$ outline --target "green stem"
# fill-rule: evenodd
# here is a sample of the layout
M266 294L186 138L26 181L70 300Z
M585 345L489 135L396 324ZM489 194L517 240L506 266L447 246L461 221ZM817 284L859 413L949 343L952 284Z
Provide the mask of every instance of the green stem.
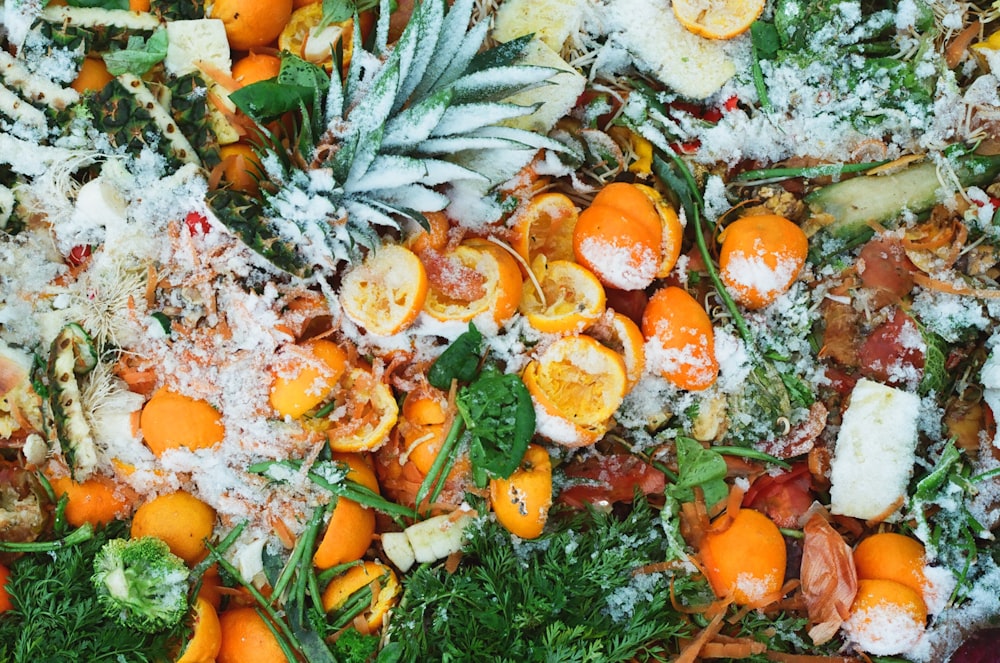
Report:
M790 469L791 465L787 462L781 459L766 453L750 448L741 447L713 446L712 450L717 452L722 455L736 456L770 463L778 466L784 469Z
M462 416L456 416L448 433L432 465L417 491L415 502L417 510L430 492L435 483L443 484L445 475L441 475L449 460L465 428ZM440 490L434 494L439 494Z
M887 160L873 162L855 163L823 164L809 167L785 168L774 168L750 170L741 173L735 176L733 180L750 184L760 180L773 181L800 177L807 178L813 178L825 176L834 176L862 172L881 166L890 162Z
M91 539L94 534L94 528L90 523L86 523L64 537L60 539L48 541L16 542L0 542L0 552L34 553L41 552L51 552L79 544Z

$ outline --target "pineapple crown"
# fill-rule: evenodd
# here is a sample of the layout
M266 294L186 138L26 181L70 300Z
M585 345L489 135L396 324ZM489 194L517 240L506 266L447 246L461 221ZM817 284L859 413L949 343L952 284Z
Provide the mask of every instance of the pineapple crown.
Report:
M302 275L315 265L331 269L357 258L361 247L377 247L381 231L398 230L407 219L426 224L422 213L442 210L452 204L456 187L471 188L479 194L463 197L463 206L478 205L471 213L478 218L499 218L499 208L492 192L531 160L541 148L563 153L570 149L563 143L530 131L504 126L503 122L534 112L538 106L525 106L503 101L517 92L544 84L557 70L517 62L531 35L481 51L489 27L487 21L470 25L474 0L456 0L449 11L444 0L422 0L396 43L388 45L389 0L382 0L372 48L356 48L342 76L339 53L334 53L333 79L321 68L285 53L278 78L256 83L234 92L231 98L260 127L267 146L262 152L262 166L274 185L265 195L259 224L232 218L223 207L233 207L234 191L216 197L218 216L249 244L282 269ZM280 141L262 127L289 111L298 111L303 121L293 149L278 148ZM363 41L355 19L353 43L359 46Z

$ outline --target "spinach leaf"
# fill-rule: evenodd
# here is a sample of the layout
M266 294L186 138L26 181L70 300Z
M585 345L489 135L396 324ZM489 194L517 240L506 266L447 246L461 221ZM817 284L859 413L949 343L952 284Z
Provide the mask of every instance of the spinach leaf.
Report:
M457 406L470 435L470 459L472 464L474 479L478 485L485 486L488 478L508 478L518 467L535 430L535 414L530 395L522 380L516 374L505 374L493 367L487 367L474 382L460 391L457 397Z
M681 502L694 500L694 487L701 487L706 503L709 507L727 496L728 490L724 480L727 469L724 458L714 450L705 448L693 438L679 437L676 441L678 470L678 481L668 489L670 495Z
M166 29L158 29L146 40L139 36L130 36L125 49L108 53L102 56L110 74L117 76L122 74L129 73L138 76L142 76L165 58L167 53L168 39Z
M118 10L129 10L129 0L67 0L66 4L73 7L96 8Z
M428 380L432 386L445 391L449 390L453 380L466 383L472 382L478 373L481 360L482 344L482 335L471 322L468 330L456 338L432 365L428 373Z
M230 98L236 106L256 122L263 124L278 118L287 112L304 109L311 112L318 117L322 116L319 110L330 84L329 78L321 68L297 57L286 54L282 57L281 67L276 78L253 83L231 93Z

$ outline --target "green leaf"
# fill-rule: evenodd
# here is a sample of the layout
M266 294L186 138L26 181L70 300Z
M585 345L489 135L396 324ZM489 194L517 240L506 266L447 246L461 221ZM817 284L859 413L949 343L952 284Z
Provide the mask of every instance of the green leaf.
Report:
M454 379L466 384L470 382L478 375L482 349L482 335L471 322L468 330L456 338L432 365L428 372L428 380L432 386L445 391L449 390Z
M752 23L750 29L753 48L761 59L773 59L777 54L780 47L780 41L778 32L773 23L758 20Z
M918 389L920 394L925 395L931 392L941 393L949 378L946 366L947 343L938 335L925 329L923 325L919 325L922 337L926 346L923 374Z
M289 85L280 83L275 80L264 80L250 84L235 91L230 94L230 100L249 117L260 124L264 124L278 118L287 112L299 109L304 101L308 100L310 106L314 92L311 87Z
M356 11L355 3L351 0L323 0L322 5L323 13L322 18L316 29L321 30L327 26L345 21L352 18Z
M507 478L518 468L535 430L535 414L529 391L517 374L505 374L489 366L473 383L459 391L456 403L471 437L470 446L470 458L477 483L485 486L485 478Z
M167 53L168 39L166 29L158 29L147 40L139 36L130 36L126 49L104 54L103 58L109 73L116 76L128 73L138 76L142 76L165 58Z
M129 10L129 0L67 0L66 4L72 7L97 8L115 10Z
M700 485L704 494L706 504L710 506L724 497L728 490L724 481L727 469L723 456L712 449L703 447L698 441L684 436L676 439L678 474L678 481L668 489L672 496L682 502L694 500L694 488Z

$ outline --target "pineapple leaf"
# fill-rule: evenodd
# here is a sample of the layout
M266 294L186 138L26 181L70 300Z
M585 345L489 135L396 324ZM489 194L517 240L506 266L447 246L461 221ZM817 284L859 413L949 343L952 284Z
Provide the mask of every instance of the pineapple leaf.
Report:
M468 104L453 105L447 109L438 125L431 133L431 137L439 137L465 133L514 118L530 114L536 110L541 104L526 106L508 103L466 103Z
M397 95L397 101L394 111L398 111L410 97L423 80L430 60L436 49L444 22L445 12L445 0L423 0L417 13L419 20L410 22L400 41L402 45L406 37L405 32L413 28L412 47L412 56L406 64Z
M409 204L426 211L438 211L444 209L450 201L447 196L428 187L418 184L395 187L369 192L372 199L372 204L394 212L398 212L398 207Z
M371 237L375 240L370 243L361 242L368 246L376 244L378 235L371 226L383 226L393 228L398 228L398 222L391 216L376 201L369 199L354 198L345 200L344 206L348 214L348 223L353 229L362 228L366 232L360 233L352 232L352 237ZM388 207L389 212L396 211Z
M376 55L382 55L387 49L388 39L388 35L390 24L390 19L394 4L394 0L379 0L379 5L378 18L376 23L373 47L372 52ZM362 43L357 40L353 43L357 44Z
M469 64L481 47L488 33L489 25L485 22L480 22L473 26L468 32L460 44L451 61L443 62L444 69L433 84L436 89L449 85L466 73Z
M345 188L346 193L362 192L395 187L421 182L428 175L428 169L422 160L411 157L398 155L383 155L375 157L365 174L349 181Z
M437 92L404 110L394 117L387 123L382 147L387 150L397 150L409 148L428 138L439 124L448 109L453 95L451 90L446 88Z
M382 126L363 137L356 147L353 160L344 182L345 190L356 182L360 181L364 175L368 173L379 154L381 143L381 138L383 131Z
M471 73L493 68L509 66L517 61L533 38L533 34L527 34L503 43L476 55L469 64L467 72Z
M462 103L474 101L499 101L521 91L534 88L544 83L560 70L554 68L531 65L513 65L484 70L464 75L450 85L455 95L452 103Z
M275 230L265 219L260 201L246 194L233 190L220 189L208 195L207 201L220 221L246 245L276 266L296 276L304 277L310 273L309 265L305 263L293 244L281 238Z
M530 145L502 137L486 135L462 135L428 139L417 146L414 152L418 154L431 155L448 155L460 152L474 150L521 150L530 149Z
M413 91L413 96L419 99L424 97L438 82L441 76L449 66L454 61L468 35L472 35L474 31L467 31L471 18L473 6L473 0L456 0L444 18L435 48L430 54L423 78L420 83ZM476 43L481 44L485 34ZM484 27L488 27L488 22L483 22Z
M452 162L437 159L427 158L422 159L427 169L427 174L422 183L429 185L443 184L450 181L467 180L475 180L483 182L488 181L485 177L479 173Z

